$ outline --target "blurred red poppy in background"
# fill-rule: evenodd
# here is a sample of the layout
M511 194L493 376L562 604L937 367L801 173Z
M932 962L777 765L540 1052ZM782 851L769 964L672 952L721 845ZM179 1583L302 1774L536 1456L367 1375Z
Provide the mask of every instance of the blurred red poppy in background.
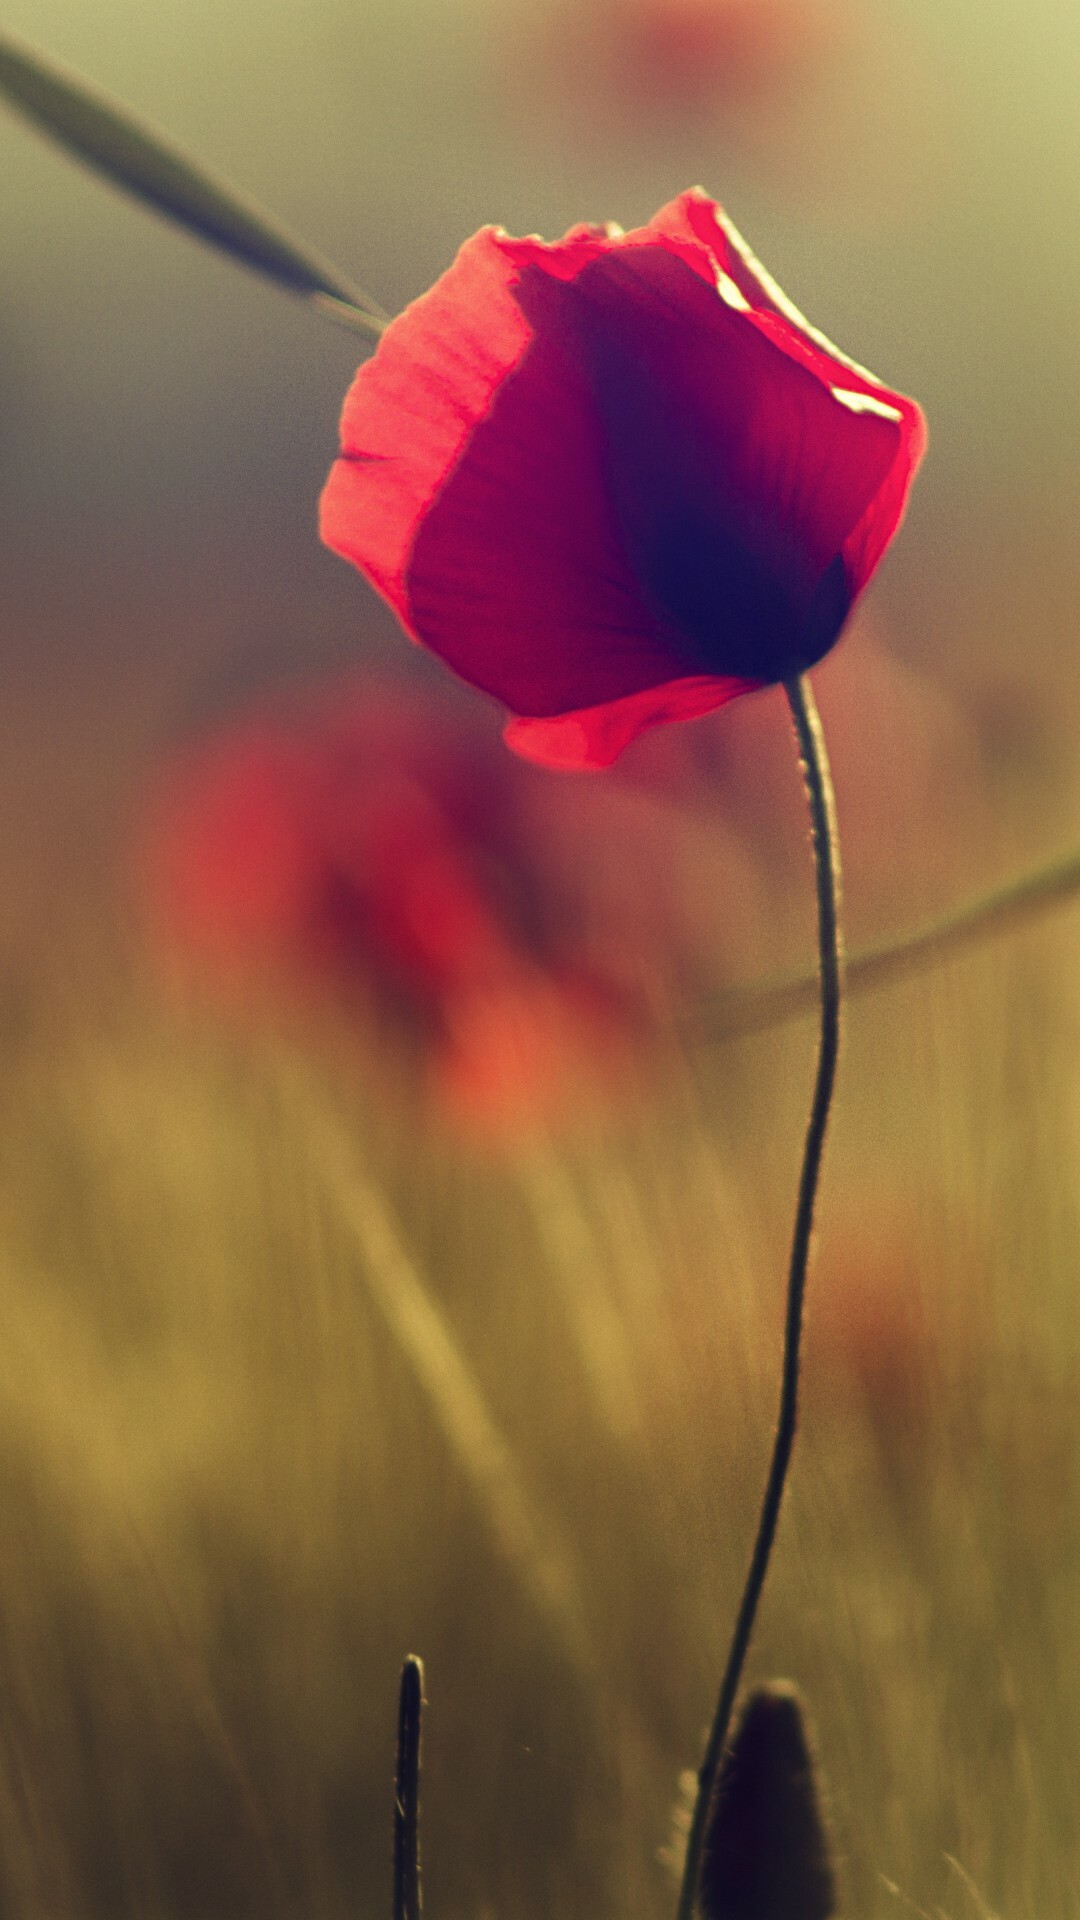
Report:
M524 756L564 769L606 766L646 727L712 711L737 695L802 672L830 648L898 526L926 437L921 411L833 349L787 302L716 204L697 189L683 194L637 231L579 226L553 245L485 228L467 242L441 281L393 322L346 397L338 458L322 498L322 537L368 576L415 638L512 711L506 740Z
M839 35L836 0L575 0L545 16L546 35L533 28L530 49L534 60L545 55L561 87L579 90L596 107L627 116L697 115L717 109L745 106L760 109L825 57Z
M574 847L585 837L603 903L590 914L580 875L559 851L567 836L550 780L503 754L496 733L452 721L416 689L392 694L355 675L290 705L268 703L179 753L159 776L142 832L140 884L155 954L173 981L206 987L229 1006L345 1014L351 1034L414 1059L444 1113L482 1130L556 1121L628 1081L657 1009L657 993L707 962L708 933L679 910L670 824L624 837L614 788L611 806L575 819Z

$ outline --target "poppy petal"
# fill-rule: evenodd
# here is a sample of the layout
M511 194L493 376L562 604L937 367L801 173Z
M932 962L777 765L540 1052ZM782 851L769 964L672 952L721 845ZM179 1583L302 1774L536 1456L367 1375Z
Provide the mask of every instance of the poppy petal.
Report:
M555 244L486 229L472 238L437 285L393 324L349 393L342 424L342 454L323 493L322 537L364 570L412 633L470 683L496 696L518 717L506 734L515 749L557 765L606 764L641 729L801 672L829 650L898 525L926 436L919 409L830 346L785 299L717 205L692 189L635 231L579 226Z
M697 677L671 682L589 708L546 718L515 717L506 723L503 739L519 756L559 771L588 771L608 768L641 732L669 721L702 717L745 692L754 690L754 684L732 679Z

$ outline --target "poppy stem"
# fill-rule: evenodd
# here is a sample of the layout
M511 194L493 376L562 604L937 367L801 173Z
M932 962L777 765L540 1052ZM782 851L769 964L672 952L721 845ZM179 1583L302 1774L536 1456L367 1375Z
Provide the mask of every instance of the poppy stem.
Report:
M677 1920L692 1920L696 1905L704 1848L736 1697L773 1546L796 1429L803 1306L815 1200L838 1056L843 965L840 923L840 865L833 790L821 722L808 678L802 675L783 684L794 722L807 793L816 876L821 1018L817 1072L804 1147L790 1257L780 1403L776 1435L753 1548L714 1717L698 1778L698 1789L689 1830Z

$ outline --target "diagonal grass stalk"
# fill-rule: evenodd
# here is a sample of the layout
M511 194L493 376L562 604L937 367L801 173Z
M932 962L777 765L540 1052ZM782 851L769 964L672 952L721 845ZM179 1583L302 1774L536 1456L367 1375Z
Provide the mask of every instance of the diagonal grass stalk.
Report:
M925 926L853 952L845 963L845 990L848 995L880 988L934 965L943 958L1032 922L1080 897L1080 854L1074 850L988 892ZM820 976L817 967L729 989L705 1002L696 1012L681 1019L680 1028L687 1040L704 1044L747 1036L810 1014L818 1005Z
M294 236L277 220L181 149L176 143L91 84L7 32L0 32L0 95L75 156L158 212L291 292L306 296L317 309L336 322L377 340L388 319L375 302L329 261Z
M503 1557L534 1605L539 1609L574 1671L591 1681L595 1676L595 1659L572 1557L527 1489L512 1450L490 1410L449 1325L411 1257L383 1190L363 1172L355 1139L299 1072L290 1075L290 1092L304 1102L304 1134L313 1167L335 1213L349 1231L361 1255L369 1298L410 1366L444 1438L471 1487Z
M640 1449L643 1439L640 1407L625 1324L602 1272L606 1252L579 1199L565 1165L548 1139L536 1138L516 1156L515 1169L520 1192L530 1214L533 1229L561 1301L567 1328L576 1350L583 1377L588 1381L597 1411L611 1436L622 1445Z

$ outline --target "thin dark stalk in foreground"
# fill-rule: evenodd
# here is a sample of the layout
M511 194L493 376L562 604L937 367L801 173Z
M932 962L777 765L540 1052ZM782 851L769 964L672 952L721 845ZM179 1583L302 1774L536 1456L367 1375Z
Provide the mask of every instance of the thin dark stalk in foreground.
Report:
M821 1024L817 1073L806 1135L791 1248L779 1416L773 1452L759 1515L758 1527L714 1717L698 1779L698 1789L689 1831L677 1920L692 1920L700 1877L703 1846L738 1689L774 1540L797 1424L800 1343L805 1286L817 1187L838 1055L842 974L842 949L839 918L840 866L832 785L820 721L808 678L804 675L785 683L801 756L809 806L816 876L821 1001Z
M421 1920L421 1895L418 1824L421 1723L423 1696L423 1665L416 1656L409 1655L404 1662L400 1684L395 1778L393 1920Z

